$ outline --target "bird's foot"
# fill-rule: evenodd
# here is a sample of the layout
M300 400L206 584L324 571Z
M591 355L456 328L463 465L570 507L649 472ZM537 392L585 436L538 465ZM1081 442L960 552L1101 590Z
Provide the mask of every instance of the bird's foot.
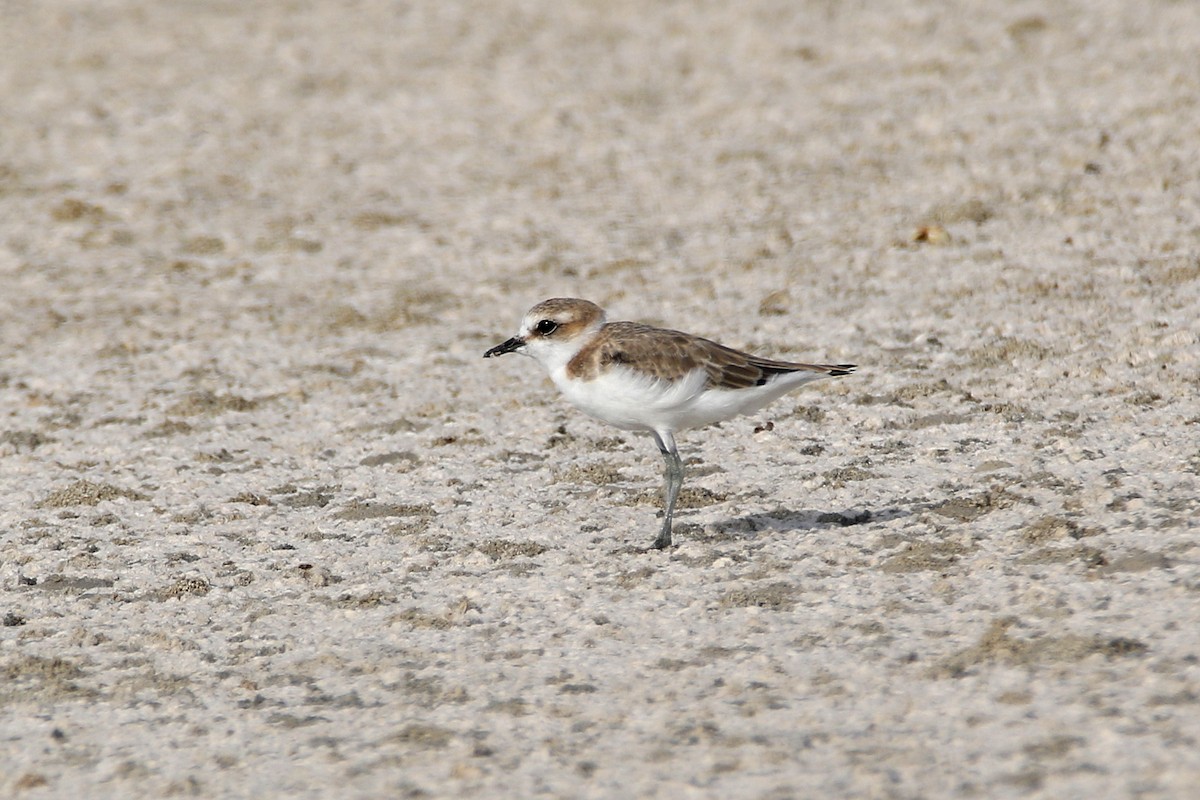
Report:
M672 543L671 521L669 517L665 522L663 527L653 544L651 549L662 550L670 547Z

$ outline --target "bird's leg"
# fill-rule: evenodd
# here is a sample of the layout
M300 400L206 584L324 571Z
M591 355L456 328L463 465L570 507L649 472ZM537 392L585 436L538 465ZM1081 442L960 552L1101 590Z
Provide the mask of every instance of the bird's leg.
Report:
M654 549L663 549L669 547L672 541L672 522L675 505L682 484L683 474L683 466L671 432L661 432L654 432L655 440L665 460L664 483L664 496L665 506L663 526L653 545Z

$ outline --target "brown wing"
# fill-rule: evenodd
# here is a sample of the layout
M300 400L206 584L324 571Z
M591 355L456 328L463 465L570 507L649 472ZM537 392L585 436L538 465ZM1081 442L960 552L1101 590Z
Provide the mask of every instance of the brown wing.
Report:
M736 389L765 385L775 375L799 372L808 372L834 376L848 375L855 370L855 365L818 365L769 359L738 351L705 339L696 340L696 348L706 356L703 365L708 375L709 385L719 388Z
M702 366L693 349L688 347L689 337L682 333L629 322L616 322L605 325L598 336L575 356L567 366L568 373L573 377L591 380L603 369L612 365L621 365L661 380L675 380Z
M608 365L622 365L662 380L676 380L699 368L706 372L708 386L733 389L765 384L774 375L799 371L808 371L833 375L846 375L855 368L851 365L811 365L765 359L735 350L711 341L676 331L628 322L618 322L607 324L593 343L576 355L567 368L571 376L590 379Z

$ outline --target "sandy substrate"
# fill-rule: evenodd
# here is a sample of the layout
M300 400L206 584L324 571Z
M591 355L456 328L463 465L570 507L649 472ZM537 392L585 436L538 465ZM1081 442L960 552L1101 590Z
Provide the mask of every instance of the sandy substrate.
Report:
M65 1L0 4L0 789L3 797L544 797L1185 798L1200 782L1200 69L1200 3L805 2L153 3ZM623 317L689 330L771 356L860 364L859 375L815 385L759 414L680 437L689 472L674 550L642 553L656 532L661 462L650 438L611 430L568 408L532 361L479 357L513 332L527 306L554 294L589 297Z

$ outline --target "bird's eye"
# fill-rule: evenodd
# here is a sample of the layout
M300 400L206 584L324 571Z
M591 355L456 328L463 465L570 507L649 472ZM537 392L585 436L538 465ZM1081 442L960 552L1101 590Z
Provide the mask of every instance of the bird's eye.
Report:
M536 323L535 330L539 335L547 336L553 333L558 327L558 323L548 319L544 319Z

